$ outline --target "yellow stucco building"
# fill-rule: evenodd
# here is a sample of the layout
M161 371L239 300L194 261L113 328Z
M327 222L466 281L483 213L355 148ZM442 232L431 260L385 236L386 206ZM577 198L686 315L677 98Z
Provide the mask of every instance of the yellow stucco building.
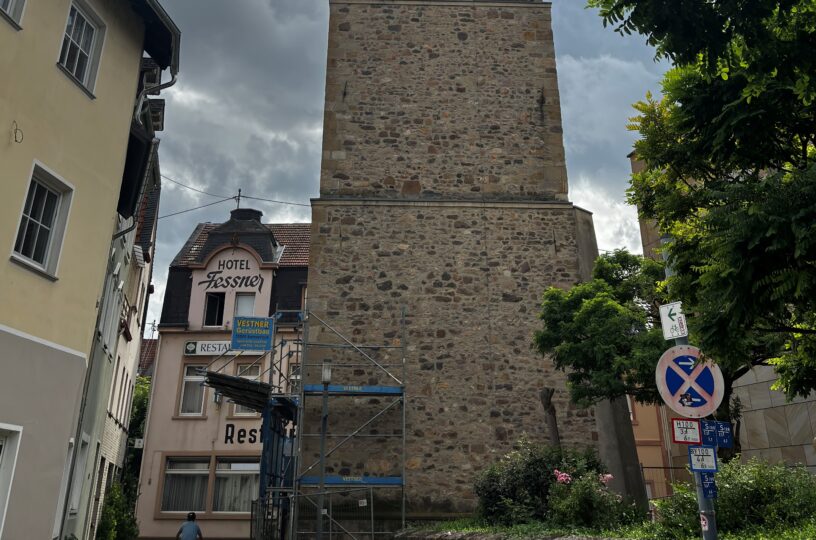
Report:
M133 181L139 182L138 159L130 154L136 147L132 127L140 80L143 53L147 52L161 68L177 66L177 30L155 0L0 0L0 163L0 538L57 538L64 510L75 511L65 500L71 470L79 483L92 470L95 440L74 440L85 389L85 379L112 242L112 235L135 219L122 209L133 204Z

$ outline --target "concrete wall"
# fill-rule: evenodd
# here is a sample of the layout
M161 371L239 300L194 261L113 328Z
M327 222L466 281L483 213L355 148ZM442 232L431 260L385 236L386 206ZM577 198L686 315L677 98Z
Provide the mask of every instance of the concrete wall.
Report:
M260 416L234 416L234 405L225 399L219 403L213 402L213 389L205 388L204 415L182 417L178 415L182 366L187 364L208 365L216 356L184 356L184 345L187 341L202 340L229 340L229 332L184 332L162 331L152 384L149 415L140 478L140 494L137 505L137 517L139 521L141 538L174 538L180 522L184 520L187 512L161 512L161 501L166 457L202 456L207 457L226 456L259 457L262 446L258 437L261 426ZM228 514L213 512L211 506L213 484L212 477L209 482L206 511L197 513L199 522L207 538L247 538L249 534L249 514ZM238 374L236 363L225 358L212 365L212 371L223 367L222 372L234 375ZM289 330L280 330L276 336L276 343L283 339L292 340L295 336ZM241 360L241 364L252 363L258 356L249 356ZM263 361L262 373L269 367L268 359ZM245 436L239 437L239 430L245 430ZM280 383L277 373L272 382Z
M24 135L20 145L5 136L0 143L0 250L5 260L0 265L0 292L4 306L0 322L77 350L89 351L96 314L95 305L101 291L121 180L143 44L143 24L126 3L92 0L88 2L107 25L93 100L56 65L71 3L67 0L36 2L30 0L26 3L20 31L0 19L0 71L6 75L0 79L0 125L9 127L15 121ZM13 248L22 208L35 160L39 161L75 188L55 282L7 260Z
M23 428L5 516L2 521L4 508L0 507L0 522L4 523L1 534L3 539L30 538L51 538L58 506L58 496L69 446L69 439L73 437L86 359L85 355L0 326L0 370L2 374L3 390L0 394L0 423L16 425ZM12 458L4 454L4 466L7 458Z
M313 201L308 308L356 343L406 347L406 453L401 450L402 419L400 408L393 409L365 428L364 436L329 457L326 473L347 476L399 476L405 459L408 512L415 517L472 511L475 505L472 485L477 472L511 449L523 434L540 443L548 440L538 394L543 385L557 388L555 400L563 443L570 446L597 445L594 410L578 410L569 404L563 375L530 349L542 292L550 285L567 287L588 276L597 250L590 215L565 202L567 190L549 3L516 3L347 0L331 2L320 200ZM305 383L320 383L319 363L331 357L334 383L350 385L399 384L352 351L309 351ZM331 398L328 432L336 436L349 433L389 403L389 398ZM307 403L302 433L319 433L319 398ZM401 348L371 352L401 377ZM319 457L317 437L303 437L302 469ZM338 343L338 338L319 324L310 324L310 341Z
M734 395L739 398L743 408L740 432L740 439L743 461L757 456L772 463L802 464L807 465L812 472L816 472L816 454L813 443L816 432L816 393L812 393L807 399L797 398L788 403L785 394L771 388L777 377L771 366L757 366L734 383Z
M143 22L126 3L95 0L86 1L105 26L99 67L91 95L57 66L71 0L36 1L26 1L19 29L0 18L0 124L10 131L14 125L20 131L0 141L0 296L3 305L0 324L9 331L0 331L0 369L3 373L0 394L0 423L20 424L24 427L3 538L51 538L54 521L63 508L57 501L66 463L69 441L74 435L81 391L97 315L97 302L101 293L116 217L116 209L143 46ZM22 210L35 162L74 189L57 266L50 277L11 260ZM89 441L88 471L94 467L96 441Z

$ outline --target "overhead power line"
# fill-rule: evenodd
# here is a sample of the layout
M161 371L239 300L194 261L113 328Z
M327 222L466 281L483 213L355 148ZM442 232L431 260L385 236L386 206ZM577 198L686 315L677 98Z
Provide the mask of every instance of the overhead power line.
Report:
M310 204L285 201L261 198L243 195L240 197L246 199L262 201L274 203L292 205L306 207L310 207Z
M164 174L161 174L161 177L174 183L178 185L199 193L214 197L221 198L225 198L229 196L223 195L219 195L207 192L202 190L180 182Z
M310 204L264 198L248 196L240 194L236 196L229 196L221 194L221 195L208 192L191 186L178 181L166 175L161 174L161 177L170 181L180 186L205 195L225 199L236 199L236 197L253 200L281 204L305 207L310 207ZM170 216L162 216L166 218ZM189 210L195 210L195 208Z
M177 212L161 216L157 219L162 219L170 217L200 209L204 208L218 204L228 201L237 199L237 197L227 197L227 198L197 207L191 208Z

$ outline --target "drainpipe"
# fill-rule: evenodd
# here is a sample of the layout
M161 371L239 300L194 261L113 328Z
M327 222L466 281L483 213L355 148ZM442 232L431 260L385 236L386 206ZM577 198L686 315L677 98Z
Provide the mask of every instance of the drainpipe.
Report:
M174 85L177 81L177 74L172 72L172 77L170 81L154 86L144 88L140 93L134 111L133 120L140 125L143 125L141 118L142 112L146 98L148 92L158 92Z

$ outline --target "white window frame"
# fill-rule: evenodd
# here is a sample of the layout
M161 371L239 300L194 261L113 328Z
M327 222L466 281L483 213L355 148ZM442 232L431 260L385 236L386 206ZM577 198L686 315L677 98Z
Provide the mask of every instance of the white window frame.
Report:
M101 62L102 54L107 26L104 21L93 8L87 0L73 0L70 4L60 38L57 59L57 67L67 75L69 79L77 84L93 98L93 91L95 87ZM82 78L77 77L74 72L61 62L62 58L62 52L66 38L72 41L72 37L67 35L67 23L71 15L71 10L75 10L94 31L93 39L88 51L88 63ZM68 53L66 51L66 62Z
M260 457L236 457L216 456L214 467L215 468L214 475L212 493L212 512L215 514L232 514L241 515L249 513L251 511L229 510L220 510L216 509L216 492L219 477L242 476L250 476L257 477L259 483L260 475ZM219 463L226 463L257 464L257 469L219 469ZM250 494L250 504L256 493L254 489Z
M0 539L2 536L9 501L11 497L11 492L23 430L22 426L0 423L0 436L3 440L2 449L0 453Z
M191 367L195 368L204 367L206 366L203 364L196 364L184 363L182 369L182 378L178 404L178 415L184 417L200 417L205 415L206 399L206 388L202 389L201 403L200 412L182 412L182 408L184 401L185 390L188 382L194 382L203 383L205 379L205 375L187 375L187 369Z
M56 280L61 253L68 224L71 205L74 191L74 187L38 161L35 161L24 194L17 222L17 227L11 243L11 259L16 262L52 280ZM57 205L53 222L50 231L50 236L44 261L41 263L16 251L16 242L25 218L25 208L29 193L34 183L39 184L58 195Z
M212 465L212 460L210 456L189 456L181 457L167 456L164 461L162 484L161 492L158 493L160 511L169 513L193 511L198 512L205 512L208 505L207 498L210 486L210 480ZM170 510L165 509L164 492L166 488L168 477L173 475L182 476L186 475L205 476L207 489L203 499L204 509ZM170 468L171 462L189 462L193 463L206 464L206 468L176 469Z
M262 372L262 363L246 363L244 364L236 364L236 376L251 380L255 380ZM240 410L238 409L242 406L234 402L233 407L233 416L248 417L255 417L260 416L258 412L252 409ZM257 368L258 373L253 375L246 374L246 371L251 368L253 369Z
M83 433L81 438L76 461L76 466L74 470L74 474L72 479L69 497L69 514L72 515L78 513L80 504L84 479L90 451L90 439L88 435Z
M247 317L251 317L255 316L255 305L257 298L254 292L250 293L244 292L239 292L234 294L234 302L233 311L234 317L240 316ZM250 314L238 315L239 297L244 298L252 297L252 308Z
M26 0L0 0L0 15L8 21L15 29L20 30L21 28L20 23L21 23ZM3 4L7 2L8 4L4 9Z

